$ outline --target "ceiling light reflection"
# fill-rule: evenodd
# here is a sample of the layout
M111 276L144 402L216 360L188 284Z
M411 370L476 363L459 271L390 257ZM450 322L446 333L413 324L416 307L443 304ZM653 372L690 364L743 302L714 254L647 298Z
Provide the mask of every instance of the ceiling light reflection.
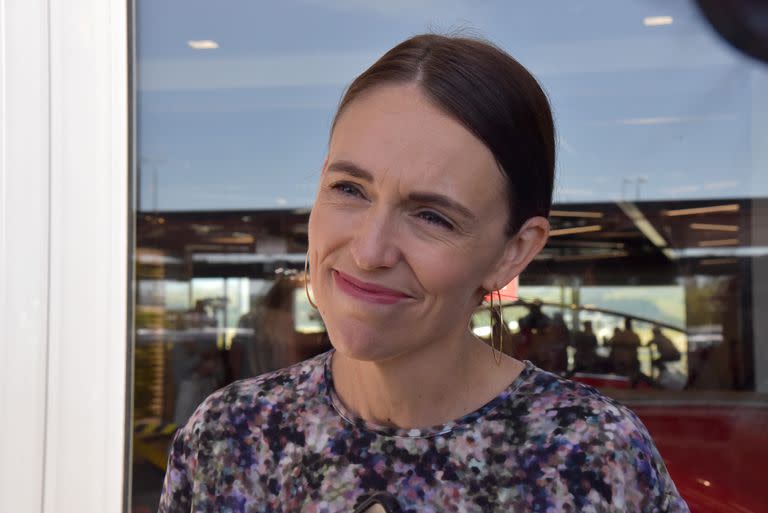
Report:
M644 18L643 22L645 26L656 26L671 25L673 22L673 16L650 16Z
M739 239L735 238L730 239L723 239L715 240L701 241L697 244L702 247L709 247L726 246L739 245Z
M635 204L628 202L617 202L618 205L629 219L632 220L638 230L644 235L658 248L663 248L667 246L667 242L637 207Z
M254 243L254 236L234 236L228 237L218 237L210 239L210 242L221 244L226 244L241 245L245 244L249 245Z
M739 228L737 225L710 224L703 223L691 223L690 228L695 230L714 231L737 232Z
M570 228L556 229L550 231L550 236L558 236L574 234L593 232L600 231L603 227L600 225L591 225L587 226L575 227Z
M581 211L571 211L555 210L551 210L550 215L554 217L566 217L589 218L601 218L605 215L601 212Z
M732 247L690 247L673 250L679 258L694 258L717 257L730 257L751 258L768 256L768 246L740 246Z
M692 208L669 210L663 211L661 215L670 216L679 216L723 212L738 212L740 208L738 204L726 204L724 205L719 205L713 206Z
M218 42L211 40L189 40L187 43L189 47L198 50L204 50L215 49L219 48Z

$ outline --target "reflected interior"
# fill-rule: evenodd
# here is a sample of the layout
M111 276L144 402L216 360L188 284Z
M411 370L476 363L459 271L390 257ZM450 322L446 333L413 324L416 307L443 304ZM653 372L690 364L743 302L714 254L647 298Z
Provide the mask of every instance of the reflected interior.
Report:
M469 326L480 339L500 338L507 353L600 389L630 406L649 428L679 489L693 512L761 512L768 499L763 481L768 455L763 429L768 420L768 254L768 71L725 48L688 3L660 7L652 2L579 4L494 2L474 7L453 6L437 13L420 3L362 3L230 2L226 6L138 0L137 5L137 143L136 292L133 403L132 513L156 511L171 438L205 396L226 384L295 363L331 348L321 319L303 290L308 215L327 141L328 123L345 84L390 43L436 24L466 21L530 66L552 98L559 133L558 182L549 243L502 302L502 323L481 306ZM547 35L535 28L532 19L548 21ZM664 23L643 21L663 17Z

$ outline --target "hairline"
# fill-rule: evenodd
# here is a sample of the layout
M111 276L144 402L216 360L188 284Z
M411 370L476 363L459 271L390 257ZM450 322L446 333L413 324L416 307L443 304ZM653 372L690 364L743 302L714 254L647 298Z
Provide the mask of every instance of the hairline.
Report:
M416 75L410 78L386 78L375 84L359 90L353 97L348 99L337 111L333 119L329 135L328 146L330 146L337 123L350 104L382 88L390 86L414 84L431 106L435 108L458 123L486 147L493 157L496 169L501 175L507 189L505 195L507 202L512 201L510 189L511 181L493 150L476 130L449 109L425 86L423 66L423 59L418 65ZM521 222L519 227L513 229L514 223L512 211L508 206L505 210L508 219L505 225L504 235L511 239L519 232L526 219ZM346 92L342 98L347 98Z

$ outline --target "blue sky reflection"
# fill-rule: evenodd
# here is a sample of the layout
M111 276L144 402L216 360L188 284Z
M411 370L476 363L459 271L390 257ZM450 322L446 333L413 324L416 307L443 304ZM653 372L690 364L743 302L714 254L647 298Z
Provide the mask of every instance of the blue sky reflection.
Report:
M767 196L768 136L768 73L765 67L737 54L714 36L688 1L596 1L578 5L564 1L407 1L297 0L280 2L173 0L156 1L138 0L138 143L140 174L140 210L214 210L310 207L317 175L324 156L330 119L346 84L387 48L412 34L430 30L444 31L459 28L484 35L501 46L536 73L552 100L560 136L557 202L600 202L621 199L687 199ZM673 25L644 27L644 16L672 15ZM212 39L220 45L216 50L193 50L188 40Z

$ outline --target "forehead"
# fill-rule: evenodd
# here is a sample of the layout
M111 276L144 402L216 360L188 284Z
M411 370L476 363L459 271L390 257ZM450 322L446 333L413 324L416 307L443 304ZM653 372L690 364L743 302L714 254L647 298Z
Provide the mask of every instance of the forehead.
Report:
M367 92L349 104L338 120L331 139L329 160L348 160L372 172L376 178L390 176L405 184L420 185L458 196L483 196L503 190L503 177L490 150L460 123L432 105L415 84L382 86Z

